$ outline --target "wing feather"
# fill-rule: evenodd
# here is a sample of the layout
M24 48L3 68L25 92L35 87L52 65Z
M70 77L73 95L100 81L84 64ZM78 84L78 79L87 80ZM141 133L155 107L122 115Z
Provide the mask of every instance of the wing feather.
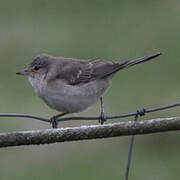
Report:
M73 85L79 84L82 83L86 83L90 81L92 81L99 78L103 78L106 75L110 73L111 73L119 68L119 63L109 62L103 60L97 59L94 60L90 59L92 60L82 61L78 61L78 64L77 61L67 61L67 62L63 64L62 70L58 75L56 78L63 79L63 80L68 82L68 84Z
M140 63L148 61L162 54L160 53L155 53L155 54L132 60L127 60L119 62L106 61L98 59L83 60L73 59L59 59L57 60L61 60L61 70L56 77L57 78L62 79L71 85L77 85L75 84L85 83L98 79L105 78L110 76L110 77L118 71Z

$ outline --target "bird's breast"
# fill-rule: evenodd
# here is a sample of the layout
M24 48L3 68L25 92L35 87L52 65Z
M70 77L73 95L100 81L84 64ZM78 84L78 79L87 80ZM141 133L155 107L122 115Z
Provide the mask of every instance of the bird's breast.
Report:
M44 77L35 78L31 77L28 77L28 79L30 83L34 89L35 93L42 98L43 98L45 92L44 89L46 89L46 82L44 81Z
M99 100L100 96L102 96L106 90L109 86L109 81L107 80L98 80L83 84L79 85L69 85L66 83L60 80L53 82L47 84L46 81L40 80L34 80L30 79L30 82L34 88L37 95L39 96L52 108L62 112L67 112L71 113L76 112L80 112L85 110Z

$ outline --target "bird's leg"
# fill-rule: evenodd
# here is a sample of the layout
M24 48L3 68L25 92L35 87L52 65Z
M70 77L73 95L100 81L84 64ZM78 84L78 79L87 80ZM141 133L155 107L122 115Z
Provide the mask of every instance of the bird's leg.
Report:
M103 98L101 95L100 99L101 107L101 113L99 119L99 123L102 124L106 121L106 119L104 111L104 105Z
M65 112L63 112L63 113L56 115L50 118L50 123L52 124L52 128L57 128L58 124L58 121L57 121L59 117L61 117L69 113Z

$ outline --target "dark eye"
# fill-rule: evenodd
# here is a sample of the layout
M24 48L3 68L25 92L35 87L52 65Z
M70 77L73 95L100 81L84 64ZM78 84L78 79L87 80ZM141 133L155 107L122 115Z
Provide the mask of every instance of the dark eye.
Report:
M34 69L36 71L38 71L40 68L40 66L35 66Z

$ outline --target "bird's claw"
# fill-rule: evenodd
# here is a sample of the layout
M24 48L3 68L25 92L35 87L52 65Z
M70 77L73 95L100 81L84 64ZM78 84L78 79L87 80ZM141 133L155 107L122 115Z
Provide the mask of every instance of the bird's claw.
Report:
M146 109L144 108L137 110L137 115L142 116L144 116L146 112Z
M52 128L57 128L58 127L58 123L57 118L58 117L54 116L50 118L50 123L52 124Z
M106 120L106 118L104 112L101 112L101 114L98 121L102 126Z

